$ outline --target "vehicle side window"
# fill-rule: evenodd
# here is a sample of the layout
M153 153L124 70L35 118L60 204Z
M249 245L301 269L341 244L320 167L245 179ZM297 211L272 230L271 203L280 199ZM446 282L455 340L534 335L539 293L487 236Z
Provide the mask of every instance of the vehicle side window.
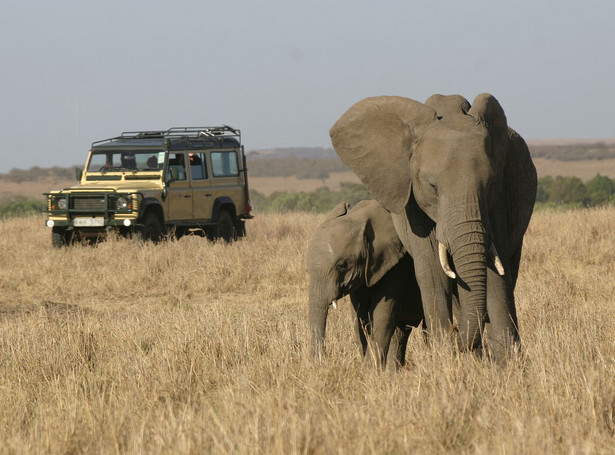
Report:
M225 177L238 176L237 152L233 151L231 152L211 152L211 156L212 172L214 177Z
M177 170L177 176L176 180L186 180L186 173L185 162L183 153L169 153L168 169L167 174L167 180L173 180L173 175Z
M207 179L207 172L205 164L205 157L204 153L196 153L190 152L189 155L192 179L197 180Z

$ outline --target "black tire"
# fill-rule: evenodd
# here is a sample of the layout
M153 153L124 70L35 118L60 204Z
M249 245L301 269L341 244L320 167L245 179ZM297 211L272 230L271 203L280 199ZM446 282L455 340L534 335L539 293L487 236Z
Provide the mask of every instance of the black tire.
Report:
M60 248L66 246L65 237L65 230L66 229L53 227L51 236L52 242L53 247Z
M235 225L235 240L245 237L246 235L245 221L243 220L236 220Z
M140 227L138 233L141 240L146 241L151 241L155 243L159 243L162 239L163 235L163 229L162 224L158 216L153 212L147 212L143 219L142 226Z
M221 210L218 217L214 231L214 239L223 239L227 243L232 242L235 238L235 226L232 217L229 212L225 210Z
M73 232L68 230L64 228L56 227L52 227L52 243L53 247L60 248L67 246L71 244L73 239Z

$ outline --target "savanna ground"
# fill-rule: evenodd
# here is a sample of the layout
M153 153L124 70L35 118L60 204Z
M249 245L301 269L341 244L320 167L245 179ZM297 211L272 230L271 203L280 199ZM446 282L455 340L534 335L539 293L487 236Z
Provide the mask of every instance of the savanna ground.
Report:
M303 256L308 238L323 216L310 214L261 215L248 223L248 237L232 245L214 244L196 236L154 245L114 237L98 245L53 249L41 217L0 220L0 429L1 453L357 453L612 453L615 442L615 244L611 227L615 225L615 208L563 212L543 211L535 214L525 241L524 259L516 294L524 354L501 366L453 350L448 343L426 343L414 332L408 347L409 364L399 372L380 372L364 367L354 344L349 301L343 300L328 322L328 356L322 364L310 359L307 320L308 279Z

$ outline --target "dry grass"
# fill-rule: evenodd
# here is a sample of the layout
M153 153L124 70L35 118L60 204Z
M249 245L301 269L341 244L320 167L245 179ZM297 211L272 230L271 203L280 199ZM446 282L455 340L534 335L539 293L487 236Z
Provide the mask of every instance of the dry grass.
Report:
M321 365L308 356L307 279L303 258L305 243L322 217L308 214L260 216L249 223L248 238L228 247L199 238L185 238L155 246L114 238L97 246L54 250L40 217L0 221L0 289L0 452L9 453L360 453L610 453L615 445L615 277L614 208L569 212L541 212L534 216L526 241L525 257L517 294L524 355L501 368L471 356L455 354L447 345L426 345L414 334L409 345L410 365L398 373L381 373L363 367L352 341L350 304L344 301L328 320L329 358Z

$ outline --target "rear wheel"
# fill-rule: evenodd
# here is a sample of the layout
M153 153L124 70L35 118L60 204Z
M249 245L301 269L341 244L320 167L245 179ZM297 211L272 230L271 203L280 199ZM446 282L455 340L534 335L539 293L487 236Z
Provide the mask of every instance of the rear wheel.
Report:
M237 220L235 223L235 240L239 238L242 238L246 236L245 221L243 220Z
M228 243L232 242L235 238L235 226L232 217L229 212L225 210L221 210L218 217L214 232L214 239L222 239Z

